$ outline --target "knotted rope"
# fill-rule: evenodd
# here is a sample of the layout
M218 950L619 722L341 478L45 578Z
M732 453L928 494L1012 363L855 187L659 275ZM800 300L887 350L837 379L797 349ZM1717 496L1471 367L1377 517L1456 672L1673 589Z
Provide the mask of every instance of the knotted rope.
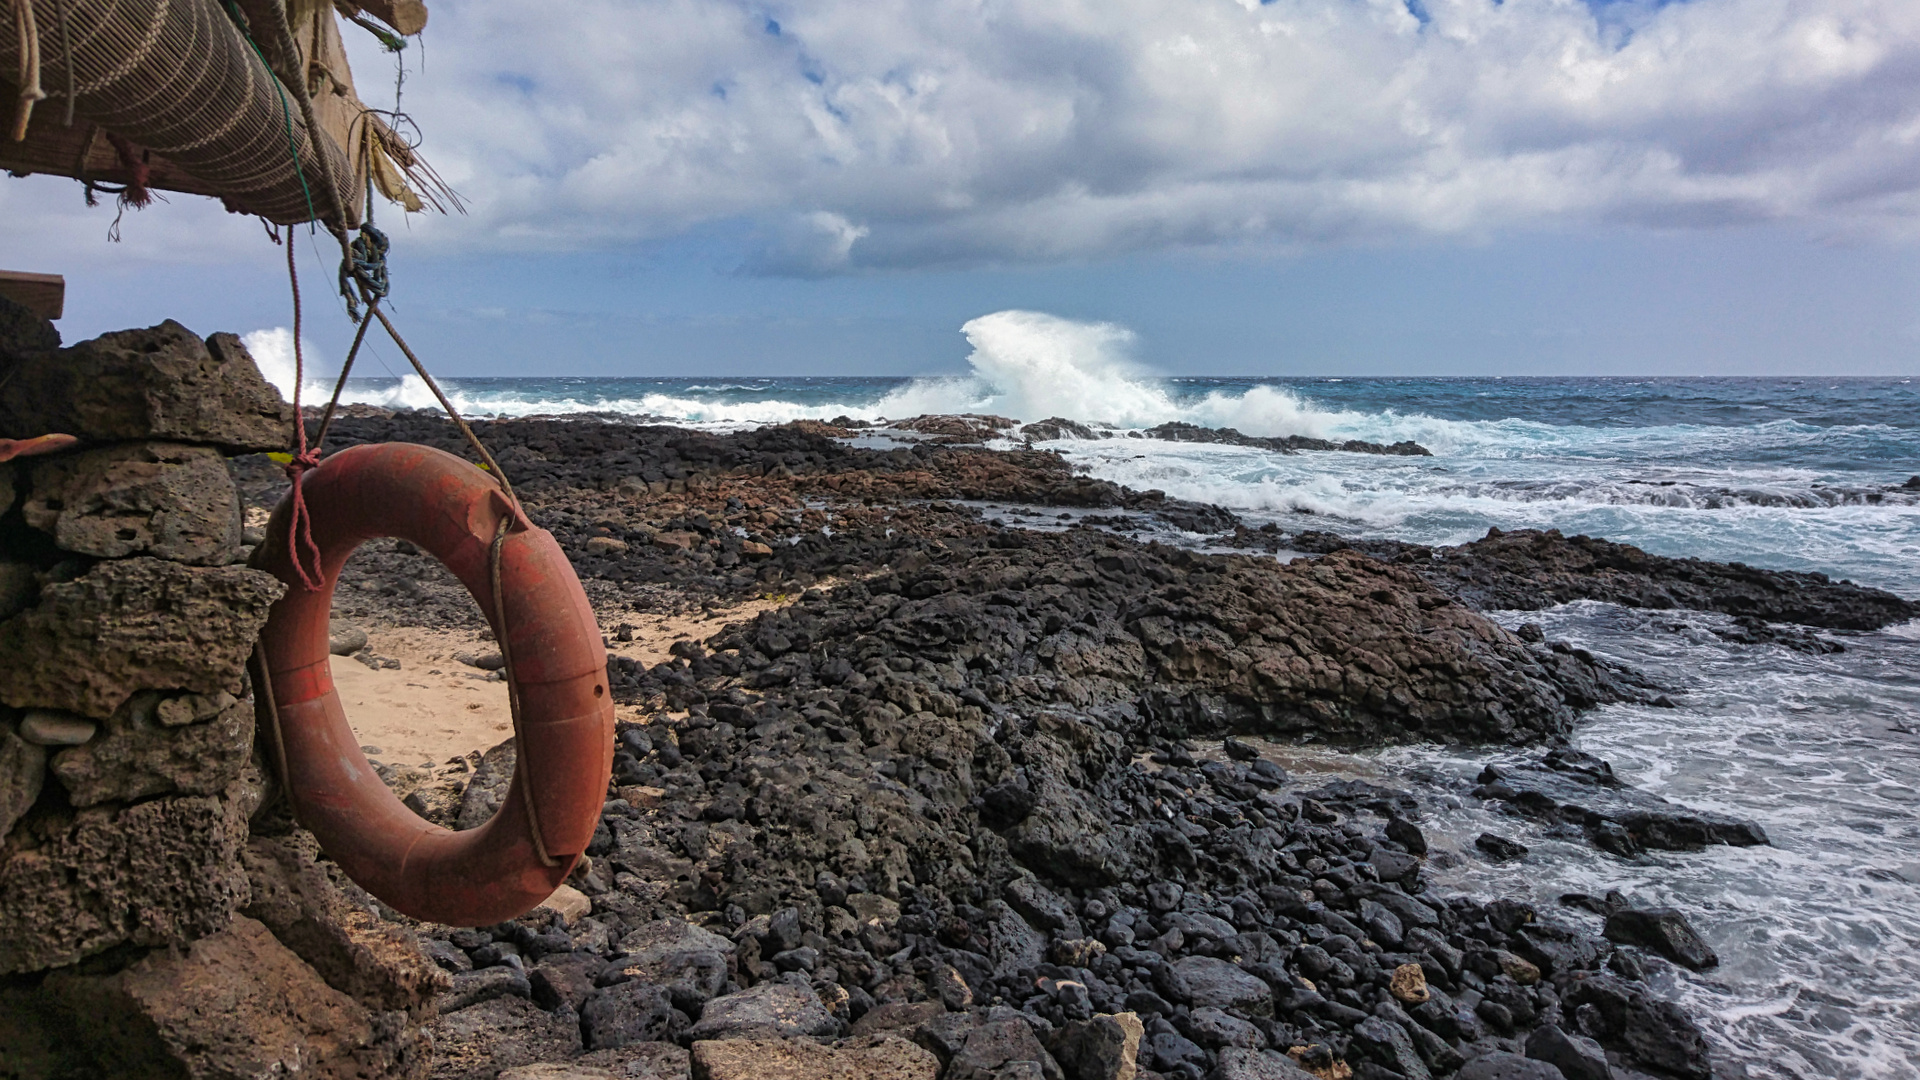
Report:
M304 359L301 341L302 309L298 280L296 247L289 232L286 245L289 276L293 300L293 345L296 365L293 395L295 450L284 469L291 483L289 519L289 550L290 560L303 588L309 592L318 590L325 581L321 554L312 536L310 515L305 502L302 484L305 474L319 465L319 448L309 447L301 401L304 378Z
M360 298L370 305L390 295L390 282L386 261L390 243L386 235L373 225L369 208L367 222L361 226L358 237L353 240L342 260L339 271L340 293L346 300L350 317L359 322L360 317L354 289L357 285Z

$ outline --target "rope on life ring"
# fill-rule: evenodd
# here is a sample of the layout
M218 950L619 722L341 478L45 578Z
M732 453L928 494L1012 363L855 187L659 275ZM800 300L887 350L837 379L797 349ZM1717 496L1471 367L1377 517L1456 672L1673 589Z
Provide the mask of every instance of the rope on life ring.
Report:
M551 534L533 526L488 474L452 454L413 444L379 444L342 449L306 473L300 483L318 559L319 587L303 588L288 544L291 497L279 506L251 563L291 586L273 608L259 643L270 740L296 818L355 882L408 916L455 926L486 926L518 916L548 898L583 856L601 813L612 764L614 715L598 624L571 566ZM512 784L495 817L476 829L456 833L425 822L395 798L362 754L331 680L328 625L334 588L347 557L364 541L379 537L401 537L436 557L461 581L488 618L503 653L515 717L517 761Z

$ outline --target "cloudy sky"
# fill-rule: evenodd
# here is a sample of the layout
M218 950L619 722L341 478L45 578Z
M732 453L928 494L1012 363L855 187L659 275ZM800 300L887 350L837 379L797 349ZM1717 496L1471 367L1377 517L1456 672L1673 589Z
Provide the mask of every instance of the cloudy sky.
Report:
M468 216L414 220L395 232L396 311L444 371L466 373L909 373L956 368L966 355L961 322L1013 306L1131 326L1146 363L1184 372L1910 373L1920 369L1920 4L1909 0L1100 0L821 0L797 5L710 0L583 0L560 9L513 0L439 0L423 45L410 49L404 104L426 134L425 153L471 204ZM204 332L286 324L285 277L259 226L190 196L127 218L119 245L105 241L111 210L87 210L70 181L0 179L1 262L70 275L69 338L171 315ZM370 103L391 102L392 61L356 39L355 70ZM339 357L345 317L325 308L309 315L319 353ZM310 282L331 276L318 246L303 238Z

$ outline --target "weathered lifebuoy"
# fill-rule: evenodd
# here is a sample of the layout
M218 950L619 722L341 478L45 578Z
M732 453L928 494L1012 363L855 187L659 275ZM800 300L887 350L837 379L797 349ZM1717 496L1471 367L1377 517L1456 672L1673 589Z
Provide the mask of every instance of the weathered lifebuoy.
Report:
M287 548L292 495L277 508L252 563L288 584L288 593L274 605L261 639L279 736L276 752L296 818L355 882L409 916L455 926L487 925L515 917L542 902L565 879L590 841L603 806L613 757L613 710L598 624L571 566L551 534L532 525L485 472L453 455L416 444L380 444L342 449L306 474L301 485L320 559L321 587L303 589ZM342 566L358 544L377 537L404 538L441 560L467 588L489 620L508 660L507 674L519 701L517 764L510 790L493 819L473 830L451 832L419 818L393 795L363 756L331 680L329 650L330 601Z

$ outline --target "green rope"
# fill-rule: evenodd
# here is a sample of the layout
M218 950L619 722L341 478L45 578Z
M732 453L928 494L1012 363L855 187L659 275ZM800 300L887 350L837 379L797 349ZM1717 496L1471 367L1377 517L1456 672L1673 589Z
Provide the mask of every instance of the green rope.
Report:
M299 162L296 139L291 124L290 108L285 91L272 67L244 23L244 17L233 0L226 0L225 5L236 27L253 50L272 80L280 101L293 167L302 189L303 195L311 220L318 221L319 217L313 203L310 190ZM315 144L316 152L322 152L316 139Z

